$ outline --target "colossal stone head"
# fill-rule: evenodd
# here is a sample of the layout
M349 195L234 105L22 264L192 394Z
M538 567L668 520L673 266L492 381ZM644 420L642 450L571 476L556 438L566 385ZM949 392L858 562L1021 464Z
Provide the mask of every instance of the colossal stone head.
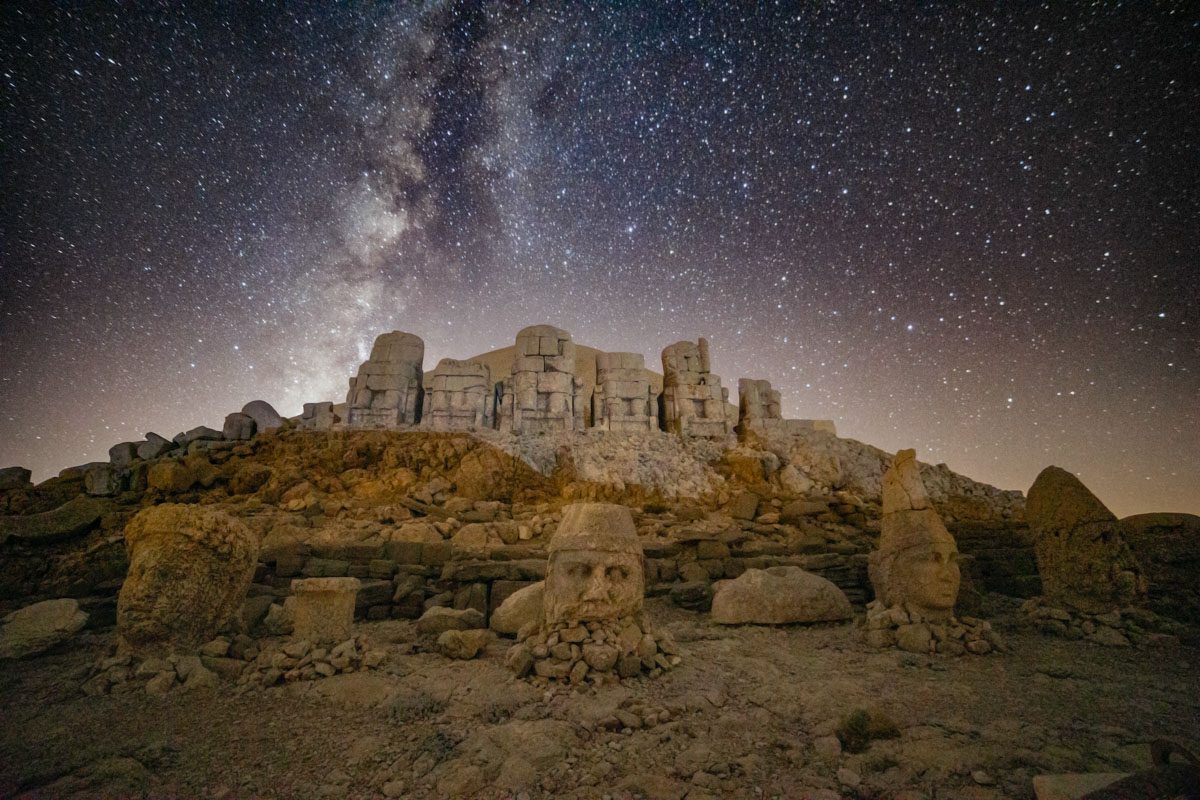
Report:
M637 615L642 609L644 593L643 553L630 512L623 506L601 503L580 503L564 507L562 520L549 545L549 561L544 600L545 621L548 625L616 619Z
M949 618L956 603L961 577L956 543L931 505L921 481L914 450L904 450L899 452L883 480L883 515L879 548L870 558L870 573L877 597L887 605L905 605L928 619Z
M121 645L125 650L144 655L193 651L214 636L223 623L239 609L252 578L259 547L258 538L238 520L222 512L195 505L164 504L143 509L126 525L125 536L131 566L118 596L117 627Z

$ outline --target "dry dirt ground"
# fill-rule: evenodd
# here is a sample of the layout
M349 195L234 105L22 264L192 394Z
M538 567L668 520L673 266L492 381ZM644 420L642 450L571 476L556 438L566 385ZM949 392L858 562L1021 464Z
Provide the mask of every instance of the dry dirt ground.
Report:
M238 693L231 686L151 697L142 692L86 697L77 689L91 663L108 652L112 634L76 638L70 646L38 658L6 665L0 679L0 795L23 797L373 798L378 797L607 798L1032 798L1031 777L1046 772L1123 772L1147 765L1150 739L1166 735L1200 751L1200 650L1187 645L1161 649L1123 650L1017 632L1007 633L1011 653L948 659L868 650L852 625L776 628L715 626L705 617L653 600L647 608L678 640L685 664L661 677L582 691L516 681L502 664L508 641L499 639L480 660L455 662L423 649L409 622L362 623L359 628L390 653L385 669ZM839 752L838 723L859 708L893 720L900 735L874 740L860 753Z

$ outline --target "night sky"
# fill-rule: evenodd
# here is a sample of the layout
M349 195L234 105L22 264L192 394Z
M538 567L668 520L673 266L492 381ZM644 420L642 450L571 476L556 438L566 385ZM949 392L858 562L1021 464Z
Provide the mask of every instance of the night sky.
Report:
M656 370L663 345L707 335L715 369L735 396L737 377L767 377L783 394L785 416L835 419L840 433L893 451L903 446L979 480L1022 491L1051 462L1075 472L1117 513L1200 510L1200 7L1190 3L999 3L991 11L904 5L891 13L859 11L858 4L611 3L526 7L521 4L196 4L50 4L9 0L0 5L0 465L23 464L40 480L69 465L105 458L112 443L209 424L258 397L293 415L305 401L344 400L347 382L378 333L400 328L425 338L427 370L442 356L463 357L509 344L523 325L551 322L599 349L643 351Z

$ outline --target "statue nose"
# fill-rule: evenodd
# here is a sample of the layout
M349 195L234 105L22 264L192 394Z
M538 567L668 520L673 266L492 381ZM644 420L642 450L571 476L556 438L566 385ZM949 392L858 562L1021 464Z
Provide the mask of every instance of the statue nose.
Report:
M606 598L607 594L603 573L601 570L596 570L591 575L588 580L584 596L584 599L593 600L602 600Z

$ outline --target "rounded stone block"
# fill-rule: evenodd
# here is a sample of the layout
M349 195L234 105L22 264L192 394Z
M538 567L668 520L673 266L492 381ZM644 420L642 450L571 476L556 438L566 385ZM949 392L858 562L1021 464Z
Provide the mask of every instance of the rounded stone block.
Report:
M312 643L345 641L353 636L353 621L356 595L361 586L360 579L349 577L326 577L294 580L291 586L293 597L294 638Z

